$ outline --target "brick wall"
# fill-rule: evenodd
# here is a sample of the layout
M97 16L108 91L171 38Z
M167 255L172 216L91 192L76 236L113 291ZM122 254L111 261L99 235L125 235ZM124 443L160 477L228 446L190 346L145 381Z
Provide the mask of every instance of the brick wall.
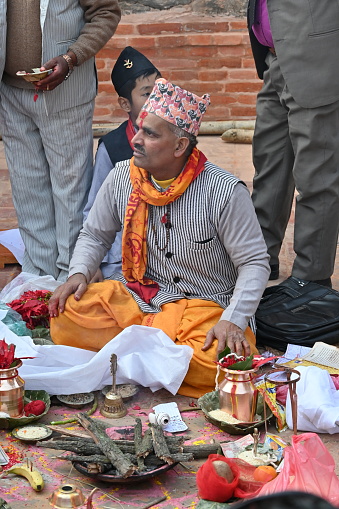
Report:
M119 108L110 78L111 69L119 53L125 46L130 45L143 52L157 67L166 78L198 94L209 93L211 97L211 104L204 118L205 121L213 121L241 119L251 119L255 117L255 105L256 95L261 86L261 82L257 77L251 52L245 19L236 17L202 17L191 15L160 17L150 13L139 15L124 16L115 35L97 55L97 63L99 83L99 93L97 98L94 119L94 123L119 122L127 117Z

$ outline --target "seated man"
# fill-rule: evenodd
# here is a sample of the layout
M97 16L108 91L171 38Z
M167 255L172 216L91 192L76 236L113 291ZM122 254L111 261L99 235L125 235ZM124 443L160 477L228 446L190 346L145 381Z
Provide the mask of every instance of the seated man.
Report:
M84 219L85 221L101 186L108 174L117 162L132 158L133 150L131 141L135 133L136 120L141 108L152 91L155 80L161 76L156 67L141 53L129 45L120 54L112 70L111 77L113 85L118 95L118 102L122 110L128 113L129 119L124 122L116 129L108 133L100 139L96 155L92 182L87 203L84 210ZM102 261L101 265L91 282L101 281L105 278L110 278L114 272L121 271L121 232L116 237L114 243Z
M236 177L207 161L205 156L196 148L196 138L202 117L209 103L209 96L199 97L160 78L138 116L138 133L133 137L134 156L131 160L118 163L104 182L79 236L71 263L69 280L56 290L50 301L51 333L53 342L97 351L126 327L134 324L161 328L175 343L192 346L194 352L190 366L179 393L193 398L213 390L216 368L213 359L227 345L238 354L255 352L255 337L248 324L254 314L269 277L269 265L267 251L247 188ZM122 253L122 273L111 280L88 285L116 234L123 228Z

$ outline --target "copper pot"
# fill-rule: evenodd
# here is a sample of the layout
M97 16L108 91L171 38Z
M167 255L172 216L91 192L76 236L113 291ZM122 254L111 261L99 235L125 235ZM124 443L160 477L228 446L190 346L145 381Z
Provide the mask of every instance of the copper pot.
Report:
M220 410L224 411L240 421L248 423L254 421L256 411L258 390L255 387L253 381L253 373L255 373L256 369L246 370L233 370L225 368L220 369L225 372L225 378L219 385L219 390Z
M53 492L48 499L51 505L56 509L74 509L78 507L82 506L86 503L85 497L82 492L79 488L72 484L63 484ZM93 494L99 489L95 487L91 492L87 500L86 509L93 509L92 500Z
M24 403L24 380L18 375L18 368L22 365L22 361L18 361L15 367L4 369L0 369L0 411L5 413L12 417L20 417L23 415Z

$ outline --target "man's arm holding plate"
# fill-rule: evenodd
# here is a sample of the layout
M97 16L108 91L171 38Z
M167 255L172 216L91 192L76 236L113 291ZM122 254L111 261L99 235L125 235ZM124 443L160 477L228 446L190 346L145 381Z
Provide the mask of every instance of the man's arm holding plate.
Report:
M212 344L214 340L218 341L218 354L227 346L238 355L249 355L250 348L244 334L250 319L255 313L263 292L266 287L270 271L267 250L248 190L243 184L238 183L229 202L225 208L219 222L218 233L238 272L237 280L229 306L224 310L219 321L207 334L203 350L207 350Z

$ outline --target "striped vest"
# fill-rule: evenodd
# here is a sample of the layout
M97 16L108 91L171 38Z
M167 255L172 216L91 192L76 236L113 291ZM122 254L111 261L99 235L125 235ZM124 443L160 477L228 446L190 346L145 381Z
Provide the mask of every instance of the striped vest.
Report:
M163 304L184 298L212 300L225 309L228 305L236 282L237 272L218 235L218 230L220 215L226 206L239 179L209 162L205 162L205 170L197 177L177 200L170 204L170 221L172 226L169 231L169 239L166 247L166 229L160 220L167 211L166 206L153 207L153 224L157 232L154 234L149 213L147 236L147 270L145 275L158 283L160 287L158 294L152 299L149 305L142 301L138 295L129 290L144 313L158 313ZM123 161L116 164L113 170L116 183L115 196L122 225L128 199L132 189L129 176L129 161ZM113 279L126 283L122 275L114 274Z

